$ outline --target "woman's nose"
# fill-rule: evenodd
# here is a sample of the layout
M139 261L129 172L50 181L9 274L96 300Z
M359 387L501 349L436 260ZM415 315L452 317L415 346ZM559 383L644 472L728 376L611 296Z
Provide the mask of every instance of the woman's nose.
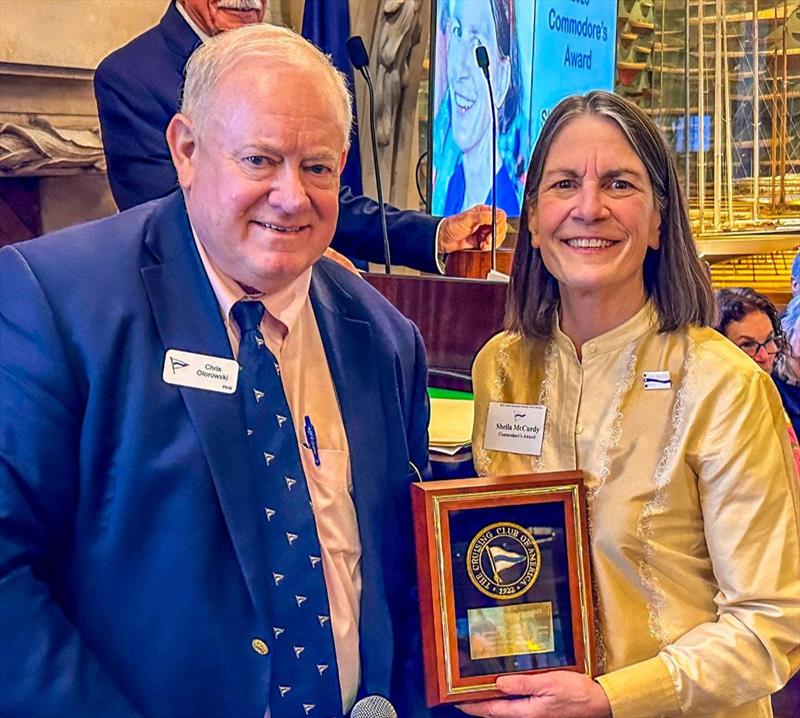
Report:
M576 205L573 213L578 218L586 222L596 221L605 217L608 215L608 208L606 204L604 195L599 187L591 183L587 183L582 185L576 195Z
M765 365L769 363L770 356L765 347L761 345L753 358L756 362L761 365Z

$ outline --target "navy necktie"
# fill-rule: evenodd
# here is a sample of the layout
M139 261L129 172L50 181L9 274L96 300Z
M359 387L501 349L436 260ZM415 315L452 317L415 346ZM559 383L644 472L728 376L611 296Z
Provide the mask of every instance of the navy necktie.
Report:
M273 637L269 643L272 668L269 705L272 718L290 718L308 716L323 718L341 715L342 705L331 623L320 549L309 491L302 467L294 425L281 381L279 364L265 343L259 327L265 309L260 301L241 300L232 309L232 315L240 329L241 337L238 360L240 365L239 389L244 401L253 477L263 496L263 519L267 524L268 543L264 553L271 575L270 609Z

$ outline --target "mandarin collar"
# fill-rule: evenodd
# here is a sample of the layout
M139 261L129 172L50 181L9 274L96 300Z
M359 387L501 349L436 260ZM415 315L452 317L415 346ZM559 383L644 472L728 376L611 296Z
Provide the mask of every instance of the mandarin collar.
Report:
M585 342L581 347L581 355L584 361L607 353L616 351L636 340L655 327L659 326L659 316L652 300L648 299L640 310L629 319L618 326ZM554 324L552 341L563 351L577 359L577 353L571 339L563 333L560 327L560 318L557 314Z

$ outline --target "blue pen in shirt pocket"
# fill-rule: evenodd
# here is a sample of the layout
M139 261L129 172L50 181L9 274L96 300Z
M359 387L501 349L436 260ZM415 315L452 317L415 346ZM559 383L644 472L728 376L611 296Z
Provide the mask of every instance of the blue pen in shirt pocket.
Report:
M321 464L318 443L315 429L308 415L304 416L304 431L308 448L312 451L315 466L320 466Z

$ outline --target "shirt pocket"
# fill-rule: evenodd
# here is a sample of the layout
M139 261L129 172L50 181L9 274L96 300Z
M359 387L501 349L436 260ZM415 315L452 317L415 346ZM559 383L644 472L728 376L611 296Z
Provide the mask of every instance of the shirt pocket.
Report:
M314 461L313 453L305 447L301 447L303 468L306 475L310 491L319 490L321 500L340 492L350 493L352 487L349 451L337 449L318 449L319 465Z
M313 505L319 538L327 551L333 555L341 553L347 555L360 554L360 543L356 513L351 494L350 463L349 452L343 450L319 449L319 467L314 463L313 458L309 461L304 461L304 468ZM311 457L311 451L304 451Z

